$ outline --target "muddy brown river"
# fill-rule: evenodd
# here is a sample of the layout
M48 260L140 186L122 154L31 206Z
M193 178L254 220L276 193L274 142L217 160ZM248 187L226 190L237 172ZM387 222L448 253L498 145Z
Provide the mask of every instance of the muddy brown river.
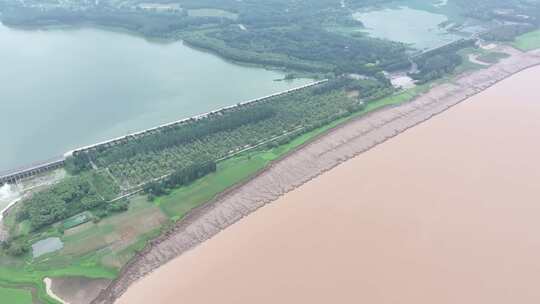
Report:
M519 73L420 125L415 127L322 175L266 206L138 281L117 302L122 304L151 303L388 303L440 304L453 303L540 303L540 140L540 94L538 90L540 66Z

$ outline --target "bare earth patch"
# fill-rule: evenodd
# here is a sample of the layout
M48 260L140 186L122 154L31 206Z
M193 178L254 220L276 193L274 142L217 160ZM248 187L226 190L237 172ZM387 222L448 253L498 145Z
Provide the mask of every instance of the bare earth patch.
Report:
M103 290L109 285L111 281L106 279L90 279L82 277L64 277L62 278L54 278L50 279L50 291L65 303L74 304L88 304Z

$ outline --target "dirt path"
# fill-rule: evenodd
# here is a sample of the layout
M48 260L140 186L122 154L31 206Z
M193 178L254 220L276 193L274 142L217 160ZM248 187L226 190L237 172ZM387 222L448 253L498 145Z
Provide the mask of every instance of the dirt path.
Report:
M44 281L43 279L46 288L46 292L48 296L63 304L70 304L59 297L53 292L51 287L52 285L52 280L49 278L44 278Z
M512 75L526 68L540 64L540 57L535 54L518 53L488 68L461 76L452 82L437 86L415 100L405 104L380 110L359 118L333 130L326 135L319 138L272 165L253 179L223 194L213 201L193 211L170 232L153 241L135 258L125 266L118 279L111 284L93 303L113 303L135 281L188 250L203 242L240 219L277 198L351 158L446 110L471 96Z
M46 285L48 295L60 302L66 304L89 304L93 299L99 295L99 293L109 285L111 281L107 279L92 279L83 277L69 276L70 277L50 278L45 278L44 282Z

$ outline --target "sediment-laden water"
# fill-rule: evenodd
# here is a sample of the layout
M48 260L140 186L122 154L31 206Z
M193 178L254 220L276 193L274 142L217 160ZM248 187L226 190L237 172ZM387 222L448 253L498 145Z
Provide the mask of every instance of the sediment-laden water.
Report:
M519 73L420 125L327 172L231 226L214 237L163 266L134 284L117 303L175 302L179 299L189 303L482 303L539 303L540 297L537 282L540 275L540 252L539 219L540 141L540 105L537 84L540 68L536 67Z

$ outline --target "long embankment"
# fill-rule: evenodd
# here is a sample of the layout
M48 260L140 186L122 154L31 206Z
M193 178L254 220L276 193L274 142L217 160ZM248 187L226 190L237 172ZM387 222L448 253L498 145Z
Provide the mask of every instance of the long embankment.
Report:
M0 172L0 185L7 183L15 183L19 180L31 177L38 174L59 168L64 166L66 158L75 154L85 152L102 147L107 147L128 142L128 141L162 131L164 129L171 128L197 120L215 115L228 110L254 103L263 102L273 98L289 94L327 82L329 80L325 79L284 91L242 102L229 106L217 109L213 111L201 114L191 117L171 122L116 138L82 147L67 152L62 156L56 158L17 169Z
M224 107L205 113L164 124L137 132L105 141L75 149L66 153L65 156L69 156L78 153L84 152L101 147L113 146L117 144L123 143L133 139L152 134L167 128L169 128L188 123L192 121L201 119L215 115L223 112L229 110L254 103L263 102L273 98L289 94L327 82L327 78L322 80L318 81L284 91L238 103L230 106Z
M395 136L421 123L514 74L530 67L540 65L540 53L523 53L511 50L512 56L491 67L460 76L450 82L435 86L431 90L412 101L398 106L384 108L353 120L332 130L326 134L301 147L280 160L275 162L252 179L223 193L212 201L194 210L171 230L153 241L123 268L118 278L92 302L96 304L112 303L125 292L131 284L157 268L215 235L227 227L261 207L349 159L354 157Z

